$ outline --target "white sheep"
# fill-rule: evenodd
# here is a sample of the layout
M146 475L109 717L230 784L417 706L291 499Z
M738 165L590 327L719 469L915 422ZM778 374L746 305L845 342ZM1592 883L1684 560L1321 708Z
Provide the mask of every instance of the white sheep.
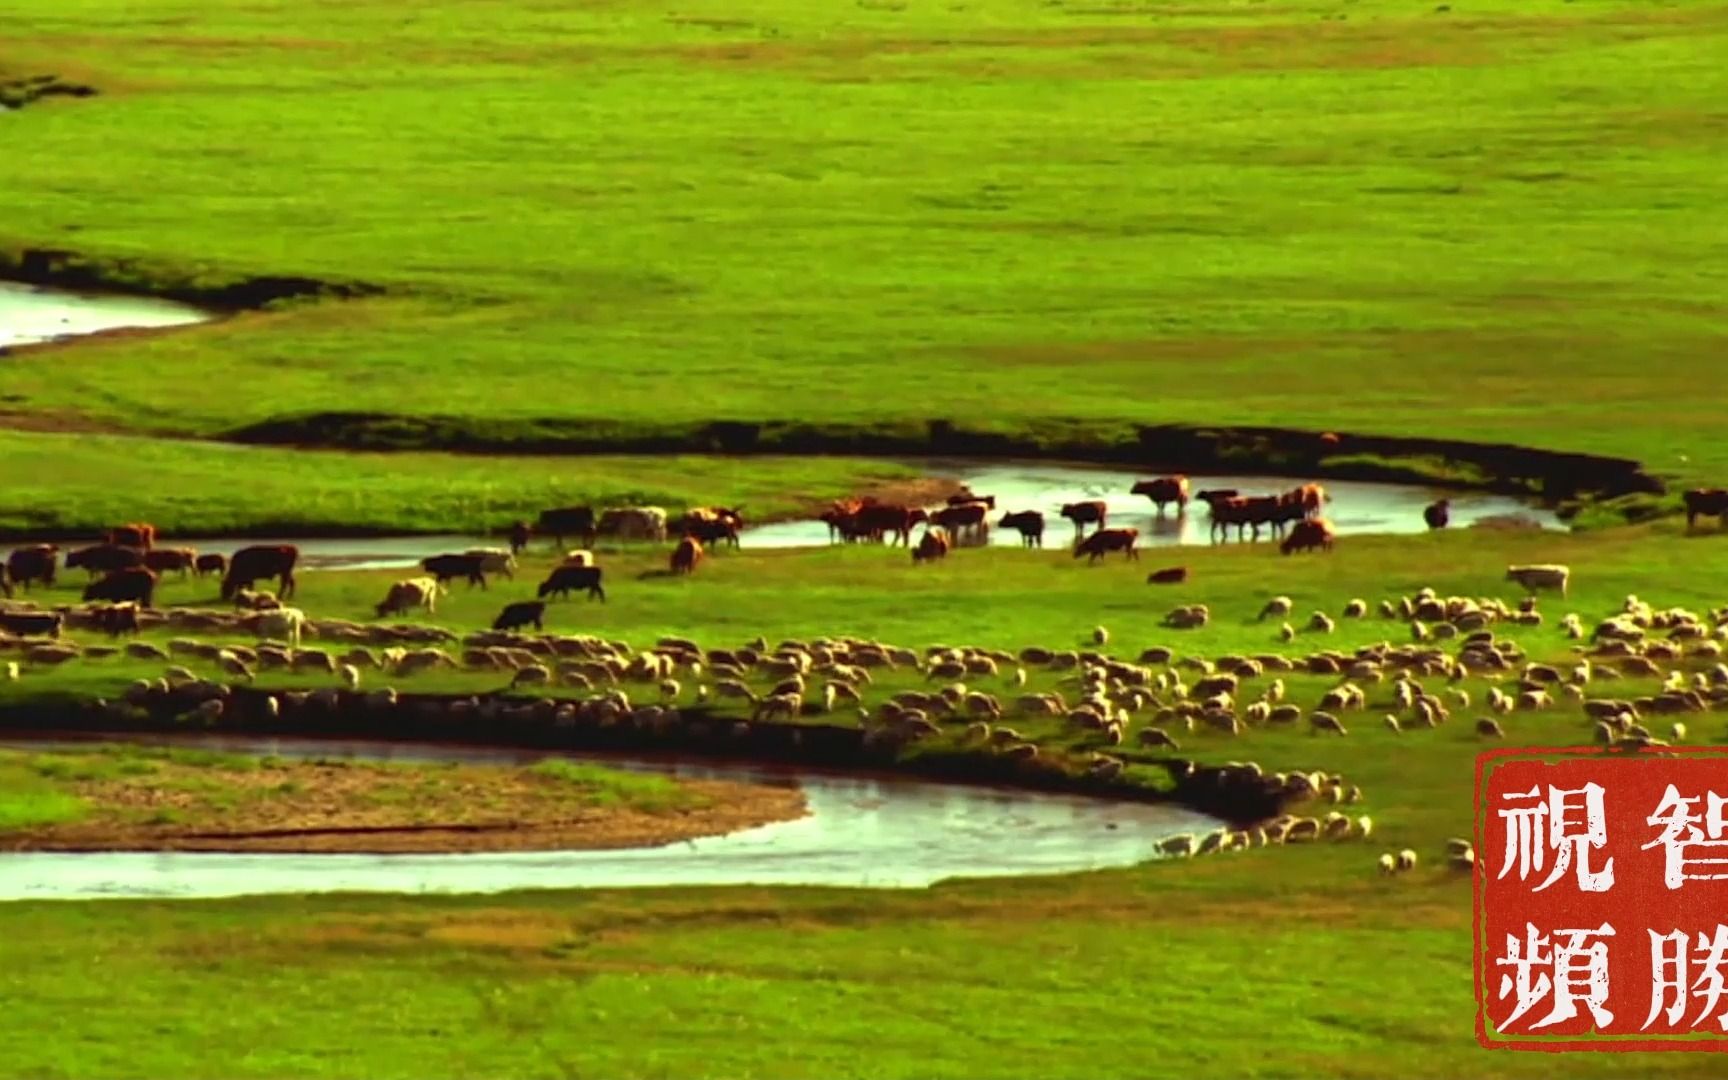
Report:
M338 674L349 690L356 691L360 688L361 676L359 669L355 665L344 663L338 670Z
M667 678L661 680L659 684L659 690L662 700L669 701L676 699L681 694L681 686L675 679Z
M1416 867L1418 860L1416 852L1410 849L1402 849L1397 856L1397 869L1402 872L1412 870Z
M1261 610L1259 620L1263 622L1266 618L1276 616L1281 617L1289 615L1293 608L1293 602L1289 597L1280 595L1271 598Z
M1356 820L1356 828L1358 833L1363 840L1369 839L1372 833L1374 824L1370 816L1366 815L1361 815Z
M1391 875L1397 872L1397 861L1394 855L1390 853L1384 853L1379 857L1378 862L1379 872L1384 875Z
M1569 567L1560 564L1508 565L1506 576L1507 580L1514 581L1533 593L1541 589L1557 589L1562 596L1566 596L1569 579Z

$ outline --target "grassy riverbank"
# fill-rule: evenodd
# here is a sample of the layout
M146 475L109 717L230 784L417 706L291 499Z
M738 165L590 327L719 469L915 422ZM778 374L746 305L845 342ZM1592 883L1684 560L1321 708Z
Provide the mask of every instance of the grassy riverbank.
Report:
M794 791L728 782L688 782L549 759L527 769L449 763L437 765L289 759L124 746L42 752L0 750L0 850L95 851L142 850L389 853L573 849L650 846L763 824L800 813L803 798Z
M1699 393L1700 359L1721 351L1725 282L1712 226L1724 198L1721 54L1728 15L1723 4L1482 0L1464 6L1286 0L1240 9L1183 2L1147 9L991 0L953 9L875 3L832 12L779 0L731 0L703 13L612 6L458 5L404 17L398 4L224 6L80 0L74 24L59 0L24 0L0 49L0 69L60 73L101 93L42 101L6 117L8 137L30 147L0 178L10 217L4 246L70 248L149 280L216 283L273 274L372 282L389 293L360 301L299 304L202 328L18 353L6 361L6 410L20 419L158 434L209 435L264 421L333 410L463 418L474 427L526 431L536 418L598 418L631 428L713 418L881 423L956 418L1025 433L1058 416L1107 429L1131 421L1250 424L1516 442L1644 459L1658 472L1710 481L1728 474L1715 401ZM176 180L194 162L205 195L186 200Z
M444 533L497 534L518 517L532 522L540 509L564 505L740 505L753 522L806 515L835 498L874 489L893 495L895 486L919 479L917 470L891 462L845 458L683 456L483 457L436 453L363 454L242 447L193 441L93 435L68 436L0 431L0 459L5 461L7 504L0 508L0 537L97 537L114 523L144 518L156 524L165 536Z
M0 961L19 1002L0 1021L20 1069L52 1075L135 1075L197 1063L221 1075L405 1075L453 1067L504 1075L731 1075L1022 1076L1030 1060L1052 1075L1144 1075L1147 1062L1232 1076L1549 1076L1546 1057L1482 1052L1472 1038L1468 881L1439 866L1444 838L1469 834L1475 709L1458 709L1447 727L1396 734L1380 725L1382 686L1344 739L1259 727L1240 736L1181 734L1185 757L1337 771L1364 789L1374 841L1263 849L1050 880L959 882L912 894L813 889L668 890L465 898L331 897L190 903L14 904L0 910ZM1186 655L1343 648L1409 633L1373 616L1285 646L1254 616L1268 594L1290 593L1300 614L1433 586L1443 593L1518 596L1501 578L1506 561L1549 559L1573 564L1572 598L1543 600L1545 627L1498 627L1540 660L1572 656L1555 624L1563 611L1605 615L1630 591L1659 605L1709 606L1728 596L1728 563L1713 557L1724 536L1682 537L1660 526L1575 536L1462 532L1419 538L1347 538L1331 556L1279 558L1266 547L1182 550L1193 583L1170 590L1141 583L1156 559L1086 568L1060 552L964 551L914 573L905 554L870 550L744 553L710 560L690 579L632 578L659 558L611 556L616 583L610 604L559 604L554 628L647 642L661 633L686 634L705 644L857 632L901 643L1077 646L1095 623L1109 626L1118 656L1161 642ZM1568 1076L1711 1076L1708 1055L1568 1056ZM306 574L304 604L316 614L357 614L388 575ZM1503 719L1510 745L1588 742L1590 726L1572 704ZM137 673L116 661L78 661L48 673L29 671L6 694L98 689L105 664L117 683ZM467 630L527 585L448 596L438 621ZM1214 623L1190 633L1156 627L1171 604L1210 602ZM1373 870L1378 852L1408 846L1424 857L1416 873L1386 881ZM148 1015L155 1036L121 1056L114 1041ZM1689 716L1692 742L1720 741L1720 715ZM89 998L88 959L102 958L101 998L69 1014L65 1005ZM1326 681L1289 676L1293 699L1311 707ZM51 1016L68 1036L50 1041L24 1037ZM1646 681L1622 680L1597 693L1648 693ZM1028 735L1058 746L1073 738L1028 723ZM313 1022L335 1004L347 1019L341 1029ZM1480 702L1484 682L1462 683Z

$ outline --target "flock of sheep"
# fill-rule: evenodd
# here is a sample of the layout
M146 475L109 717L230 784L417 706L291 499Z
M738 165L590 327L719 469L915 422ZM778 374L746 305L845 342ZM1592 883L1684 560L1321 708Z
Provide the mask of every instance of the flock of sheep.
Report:
M1379 602L1378 614L1406 626L1410 641L1288 656L1276 652L1183 659L1164 645L1144 649L1132 663L1105 654L1109 632L1096 627L1091 650L929 648L923 652L849 637L706 650L685 639L664 638L645 652L595 637L545 634L542 619L547 596L579 588L602 600L601 573L590 551L565 555L532 601L510 602L489 629L462 637L437 627L313 618L261 591L239 590L235 610L153 609L135 604L65 606L51 612L27 603L0 608L0 649L35 667L116 655L171 664L161 677L134 683L117 710L174 694L195 698L191 718L214 723L233 705L229 685L250 684L268 670L336 677L350 695L371 679L404 680L435 669L506 676L509 690L569 691L584 696L539 702L552 724L624 724L666 732L682 724L681 712L735 700L750 711L739 727L853 710L866 738L900 745L940 736L1013 761L1041 761L1050 751L1013 725L1057 726L1074 751L1059 756L1098 780L1113 781L1131 766L1116 746L1179 752L1184 740L1301 725L1317 736L1348 737L1356 716L1374 709L1393 734L1437 728L1474 704L1463 679L1489 678L1474 733L1498 738L1506 714L1554 708L1558 698L1579 701L1599 740L1617 746L1661 746L1650 718L1728 707L1728 611L1655 610L1635 597L1590 628L1574 613L1559 622L1581 654L1572 665L1530 663L1516 642L1495 636L1496 625L1540 625L1535 592L1567 593L1571 571L1559 565L1511 566L1505 576L1533 594L1515 607L1493 597L1441 596L1431 589ZM1280 815L1255 828L1173 837L1163 845L1167 855L1194 855L1281 843L1370 838L1372 819L1332 809L1319 816ZM375 609L379 619L433 610L447 580L517 572L513 550L483 548L424 560L424 575L395 582ZM1266 772L1253 762L1232 762L1215 772L1261 784L1289 805L1358 803L1362 792L1339 775ZM1316 610L1297 628L1291 599L1277 596L1258 609L1259 621L1279 619L1279 641L1335 631L1338 619ZM1333 679L1310 709L1290 701L1285 673ZM1592 686L1632 678L1661 680L1654 694L1590 697ZM1163 624L1174 631L1208 626L1210 607L1190 603L1171 610ZM271 711L335 699L336 691L283 691L263 698ZM694 569L701 544L686 536L670 558L674 573ZM1414 867L1417 855L1409 850L1381 856L1380 869L1394 874ZM879 693L872 686L882 676L920 679L926 687ZM394 709L398 691L387 685L365 692L368 705ZM1367 600L1351 599L1338 618L1369 619ZM1466 866L1475 857L1465 841L1446 853L1453 866ZM164 645L119 637L153 631L174 634ZM78 643L62 631L102 632L108 643ZM1684 740L1685 722L1675 719L1664 734ZM197 664L214 666L220 681L194 675ZM1041 693L1027 687L1035 676L1056 683ZM15 659L4 670L14 680L24 671ZM192 635L254 640L210 643ZM503 708L474 697L468 708Z

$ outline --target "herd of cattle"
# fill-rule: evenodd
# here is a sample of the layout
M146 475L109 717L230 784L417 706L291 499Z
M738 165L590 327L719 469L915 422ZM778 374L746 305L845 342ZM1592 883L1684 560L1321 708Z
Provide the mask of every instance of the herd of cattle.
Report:
M1225 540L1234 526L1238 540L1259 538L1263 526L1285 552L1331 548L1336 532L1319 513L1330 499L1321 484L1309 483L1276 495L1246 496L1234 489L1204 490L1191 494L1189 478L1177 475L1136 482L1130 493L1148 497L1162 518L1172 504L1182 516L1192 498L1208 504L1213 541ZM957 544L985 542L996 505L996 497L964 491L948 498L947 505L932 512L922 508L863 498L838 501L820 515L829 530L830 542L870 542L908 545L915 563L943 558ZM1094 562L1118 550L1128 559L1137 559L1138 528L1108 526L1109 506L1103 499L1062 504L1058 515L1074 525L1074 557ZM994 526L1019 532L1024 547L1042 549L1047 517L1039 510L1004 512ZM1447 504L1443 501L1430 506L1424 515L1432 529L1447 525ZM911 533L921 524L925 530L914 547Z

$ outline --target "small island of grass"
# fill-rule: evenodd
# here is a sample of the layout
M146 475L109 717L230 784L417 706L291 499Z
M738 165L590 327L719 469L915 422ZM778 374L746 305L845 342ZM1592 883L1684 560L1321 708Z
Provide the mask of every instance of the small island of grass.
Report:
M684 780L550 758L530 766L377 762L322 758L292 759L137 746L105 746L46 752L0 749L0 849L51 851L161 851L411 853L588 849L656 846L796 818L807 812L803 793L796 788L711 780Z

